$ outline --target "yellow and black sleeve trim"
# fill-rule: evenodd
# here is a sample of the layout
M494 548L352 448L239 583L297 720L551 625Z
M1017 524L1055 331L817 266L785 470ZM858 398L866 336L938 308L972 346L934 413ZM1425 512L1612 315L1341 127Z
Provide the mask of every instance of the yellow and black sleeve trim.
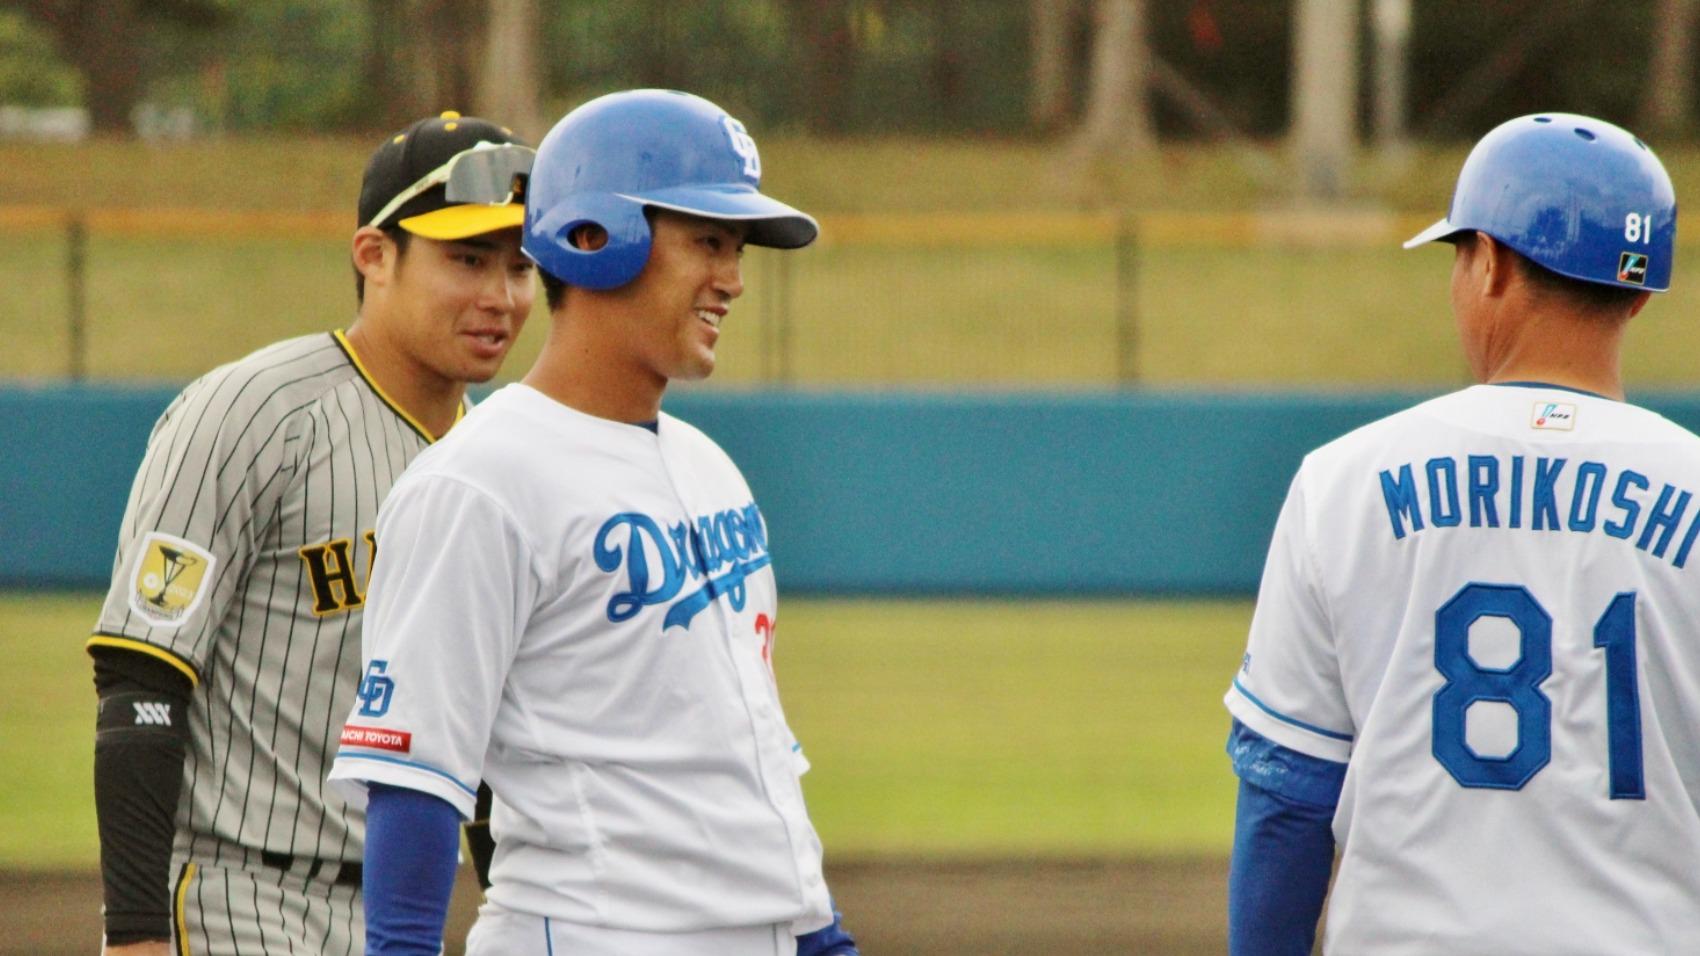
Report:
M86 642L85 649L91 652L97 648L112 648L128 650L143 654L161 661L171 666L188 678L192 686L198 686L199 680L197 671L193 665L180 656L162 647L121 635L97 632Z

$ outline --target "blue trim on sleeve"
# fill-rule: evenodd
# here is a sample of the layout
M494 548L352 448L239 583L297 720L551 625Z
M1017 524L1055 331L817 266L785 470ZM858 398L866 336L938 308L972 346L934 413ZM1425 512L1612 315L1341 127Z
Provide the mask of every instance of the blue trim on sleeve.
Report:
M1236 676L1232 686L1250 702L1275 719L1325 737L1351 743L1354 739L1353 735L1328 730L1290 717L1275 710L1264 703L1243 686Z
M554 956L552 936L552 929L551 922L549 917L544 917L544 923L546 950L546 956Z
M1334 856L1330 810L1289 800L1242 779L1239 790L1228 886L1228 956L1308 956L1312 951L1316 926L1323 908Z
M1258 734L1236 719L1232 723L1226 750L1232 761L1234 771L1239 778L1262 789L1302 803L1330 810L1337 806L1348 764L1315 757L1286 748Z
M475 787L469 787L448 773L437 768L421 763L396 758L370 754L344 752L339 753L338 758L357 759L388 763L426 771L444 778L471 796L476 800L477 792Z
M440 953L457 863L460 815L456 808L443 798L419 790L374 782L369 787L363 892L367 956L435 956Z
M796 937L797 956L860 956L855 940L842 926L842 914L837 910L835 902L829 900L833 914L833 922L825 927Z

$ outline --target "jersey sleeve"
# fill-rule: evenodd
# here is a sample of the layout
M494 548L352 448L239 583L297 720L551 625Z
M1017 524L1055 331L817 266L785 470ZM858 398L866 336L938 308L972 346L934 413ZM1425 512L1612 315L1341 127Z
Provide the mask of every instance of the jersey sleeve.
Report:
M283 489L293 477L308 417L287 414L246 393L253 390L231 375L213 375L196 382L177 398L156 423L130 492L120 530L113 577L89 647L116 647L139 651L167 662L195 681L253 558L254 545L272 519Z
M363 676L330 776L357 804L365 800L364 784L375 782L417 790L443 798L467 819L472 819L487 746L506 678L539 589L530 549L518 523L488 494L452 478L426 475L398 483L380 510L376 535L378 549L363 622Z
M1344 763L1351 754L1354 726L1347 706L1335 650L1333 633L1313 552L1311 530L1302 469L1293 482L1275 528L1257 600L1246 652L1225 699L1229 711L1250 729L1284 747L1312 757Z

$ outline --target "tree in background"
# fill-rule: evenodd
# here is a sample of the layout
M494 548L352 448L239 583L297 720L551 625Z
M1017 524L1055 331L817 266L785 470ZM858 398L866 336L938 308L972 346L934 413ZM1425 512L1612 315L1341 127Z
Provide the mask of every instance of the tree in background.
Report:
M547 130L541 109L541 75L538 68L541 14L537 0L488 0L488 17L485 46L481 63L474 108L478 115L509 124L535 144Z
M200 130L380 131L442 108L477 110L525 121L518 103L536 96L546 119L593 95L639 85L676 86L700 92L764 129L804 129L830 135L1073 133L1080 138L1276 141L1295 123L1291 91L1297 0L855 0L134 0L0 0L0 104L85 106L102 132L124 132L139 102L193 115ZM1473 138L1507 115L1559 107L1599 115L1661 137L1693 130L1693 0L1349 0L1355 7L1410 9L1404 104L1413 136L1430 139ZM1375 115L1369 95L1359 95L1353 121L1367 131Z
M366 0L367 22L366 74L381 128L395 128L423 115L451 108L471 113L480 70L485 60L484 39L488 4L453 0Z
M144 95L151 72L146 41L148 34L168 25L203 32L211 31L224 23L232 13L230 6L220 0L4 0L4 6L26 14L52 37L58 54L81 76L92 127L96 133L127 135L131 130L132 114Z
M850 84L855 66L856 50L851 29L850 6L847 0L797 0L786 7L803 52L801 84L803 118L810 131L825 133L843 132L849 112Z
M1658 0L1653 20L1662 26L1653 33L1654 48L1649 66L1648 93L1639 122L1649 136L1687 132L1692 126L1694 75L1693 49L1697 10L1700 6L1695 0Z
M1156 143L1149 93L1151 53L1147 40L1146 3L1142 0L1097 0L1090 84L1084 120L1076 133L1072 148L1078 158L1086 160L1150 151Z
M1072 38L1077 24L1079 8L1077 0L1029 0L1028 11L1032 41L1031 87L1028 116L1032 129L1042 133L1054 133L1067 126L1072 108L1071 57Z

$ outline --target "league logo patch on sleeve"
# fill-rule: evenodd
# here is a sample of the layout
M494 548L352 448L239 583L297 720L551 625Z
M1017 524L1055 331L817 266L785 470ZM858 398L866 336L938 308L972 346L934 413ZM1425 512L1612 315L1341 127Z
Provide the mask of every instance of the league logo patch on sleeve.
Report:
M218 558L194 543L159 532L153 532L143 541L130 596L130 607L155 627L177 627L187 620L201 604L210 588Z

